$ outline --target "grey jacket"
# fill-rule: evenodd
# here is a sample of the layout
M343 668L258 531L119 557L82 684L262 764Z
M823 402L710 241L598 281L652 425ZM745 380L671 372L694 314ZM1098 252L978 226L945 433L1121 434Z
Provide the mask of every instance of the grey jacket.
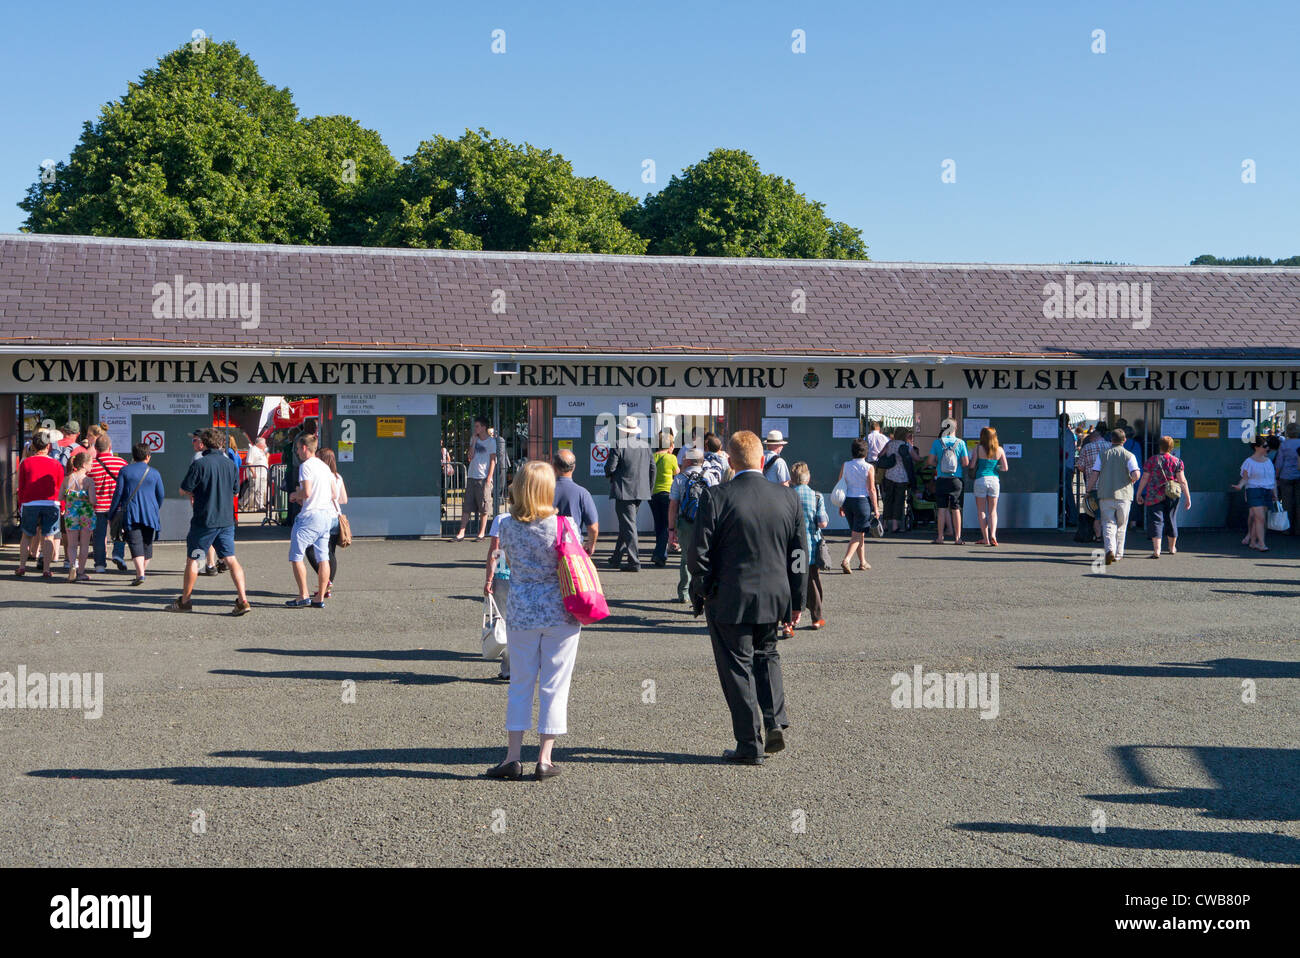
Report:
M655 471L652 451L646 443L629 444L611 446L605 469L606 476L610 481L609 498L617 500L650 500Z

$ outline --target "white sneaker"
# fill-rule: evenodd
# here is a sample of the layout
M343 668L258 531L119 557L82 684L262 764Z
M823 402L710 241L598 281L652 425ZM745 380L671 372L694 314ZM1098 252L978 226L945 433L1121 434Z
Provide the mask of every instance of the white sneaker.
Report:
M97 574L102 574L107 572L106 566L95 566L93 571Z

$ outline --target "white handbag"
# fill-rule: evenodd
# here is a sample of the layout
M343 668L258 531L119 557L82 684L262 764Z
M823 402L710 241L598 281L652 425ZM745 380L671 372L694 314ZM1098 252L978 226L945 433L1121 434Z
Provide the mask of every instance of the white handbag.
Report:
M496 604L493 595L485 595L484 603L482 637L482 657L486 660L492 660L502 657L507 648L506 626L505 621Z
M846 497L847 489L845 481L841 478L834 486L829 496L832 506L837 509L842 508Z
M1280 532L1287 532L1290 528L1290 521L1289 516L1285 508L1281 502L1275 500L1272 505L1267 515L1267 527L1269 531Z

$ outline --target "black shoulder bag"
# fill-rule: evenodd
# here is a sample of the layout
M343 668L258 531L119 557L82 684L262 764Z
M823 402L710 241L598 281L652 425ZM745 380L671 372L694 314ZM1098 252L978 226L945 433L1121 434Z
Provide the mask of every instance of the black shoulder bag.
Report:
M131 503L149 475L149 468L147 465L140 481L129 496L116 513L111 517L109 530L112 541L116 542L124 540L126 515Z

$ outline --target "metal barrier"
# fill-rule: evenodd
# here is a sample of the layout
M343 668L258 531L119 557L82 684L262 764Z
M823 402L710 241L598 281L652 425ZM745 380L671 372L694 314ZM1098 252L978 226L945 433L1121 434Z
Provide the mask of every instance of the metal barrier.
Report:
M241 468L241 480L240 485L243 491L238 498L238 505L241 512L252 514L265 512L269 485L269 466L260 464L254 465L245 464Z
M443 535L454 535L459 526L463 513L468 475L468 464L464 463L451 462L442 464L441 521Z
M284 525L288 523L289 493L284 487L287 466L283 463L269 466L268 473L266 504L266 515L261 525Z

